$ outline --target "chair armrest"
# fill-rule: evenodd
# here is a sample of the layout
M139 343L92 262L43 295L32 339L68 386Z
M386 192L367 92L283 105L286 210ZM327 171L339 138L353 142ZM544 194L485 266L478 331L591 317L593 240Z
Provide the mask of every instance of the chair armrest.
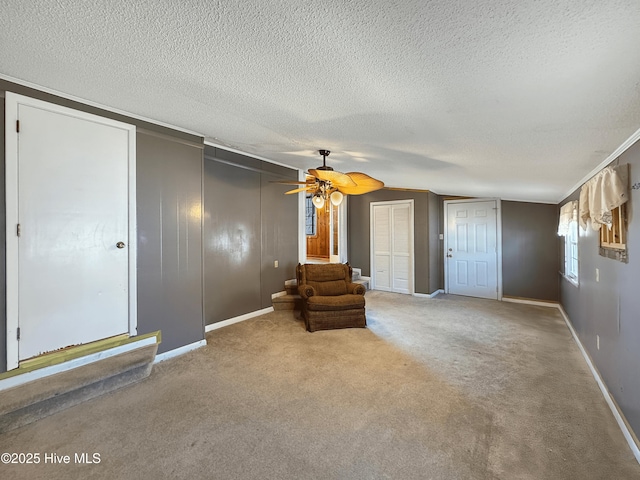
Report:
M317 294L315 290L311 285L303 284L298 286L298 291L299 295L304 299L307 299Z
M350 283L347 284L347 289L348 293L352 294L361 295L365 295L366 289L362 284Z

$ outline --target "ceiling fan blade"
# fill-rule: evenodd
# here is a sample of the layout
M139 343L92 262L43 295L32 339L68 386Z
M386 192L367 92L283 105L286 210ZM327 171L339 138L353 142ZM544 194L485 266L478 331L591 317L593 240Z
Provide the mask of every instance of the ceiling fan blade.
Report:
M315 185L307 185L307 186L299 188L285 192L285 194L290 194L299 193L299 192L311 190L316 188Z
M384 188L384 183L370 176L360 172L350 172L344 175L348 175L355 184L355 186L336 186L343 194L354 195L358 195L367 193Z
M353 187L357 185L349 176L339 172L328 170L309 169L309 173L320 180L332 182L331 183L334 187L339 188L343 186L346 187Z
M309 183L309 182L289 180L273 180L275 181L271 181L268 183L273 183L287 185L303 185Z

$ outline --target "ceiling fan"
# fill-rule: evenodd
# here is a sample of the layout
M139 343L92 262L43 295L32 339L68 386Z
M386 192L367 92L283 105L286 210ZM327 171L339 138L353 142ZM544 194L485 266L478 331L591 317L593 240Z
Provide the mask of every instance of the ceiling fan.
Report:
M368 193L380 189L384 187L384 183L361 172L355 172L343 173L335 171L332 167L326 165L326 158L331 152L323 149L318 151L323 158L323 165L313 169L309 169L306 182L281 182L284 183L304 184L305 186L285 192L285 194L292 194L304 191L308 192L312 192L312 201L317 208L322 208L328 199L336 206L341 203L344 195L358 195Z

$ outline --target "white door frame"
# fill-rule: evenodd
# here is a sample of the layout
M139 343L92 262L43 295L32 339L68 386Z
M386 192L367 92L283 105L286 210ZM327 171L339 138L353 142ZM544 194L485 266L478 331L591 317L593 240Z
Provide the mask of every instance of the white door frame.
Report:
M496 250L497 256L496 260L497 264L497 282L498 292L497 299L501 302L503 295L502 272L502 232L501 209L501 198L470 198L458 200L444 200L444 240L443 253L445 284L445 293L449 293L449 278L448 265L446 253L448 250L449 239L448 212L448 204L473 203L487 201L496 201Z
M136 126L91 114L9 92L5 94L5 140L6 156L5 160L6 170L6 286L7 334L6 341L7 371L19 367L19 358L17 332L19 325L18 305L19 265L18 237L16 230L18 222L18 137L17 126L19 105L28 105L35 108L40 108L57 113L121 129L128 131L128 170L128 220L129 236L127 240L129 269L128 280L129 304L129 336L137 335L137 282L136 269L137 261L136 206Z
M371 290L375 289L375 277L373 269L374 263L374 231L373 212L374 206L378 206L398 204L410 204L410 213L409 230L410 247L411 251L410 255L409 294L415 294L415 256L414 233L415 227L414 204L414 199L407 199L405 200L384 201L376 202L370 202L370 266Z
M333 209L334 208L331 203L329 207L330 209L329 248L329 258L331 263L343 263L347 262L346 248L347 242L347 234L346 230L347 218L347 202L348 196L344 194L344 198L337 208L338 210L338 246L338 251L336 255L333 254L335 245L334 244L334 230L336 227L334 220Z
M306 198L307 192L300 192L298 195L298 241L299 263L304 264L307 260L307 241L305 228L306 220ZM339 207L338 218L339 236L338 253L339 263L345 263L348 261L347 247L348 237L347 225L348 201L348 195L345 195ZM330 231L330 237L329 258L332 259L333 245L333 230L331 226ZM302 170L298 170L298 181L305 181L307 174ZM330 222L333 222L333 215L330 215Z

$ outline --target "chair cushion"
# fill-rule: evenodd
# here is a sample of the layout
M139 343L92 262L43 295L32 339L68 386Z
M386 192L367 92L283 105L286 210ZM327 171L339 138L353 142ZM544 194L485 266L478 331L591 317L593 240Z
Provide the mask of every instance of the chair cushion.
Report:
M318 282L323 282L337 280L351 281L349 274L350 267L345 264L306 264L301 266L302 268L303 278L301 278L301 283Z
M308 281L307 284L312 286L315 290L317 295L342 295L347 294L347 286L345 280L333 280L331 281L324 281L320 282L316 281Z
M307 299L307 309L311 311L331 311L364 308L365 304L365 298L363 295L345 294L344 295L332 296L315 295Z

